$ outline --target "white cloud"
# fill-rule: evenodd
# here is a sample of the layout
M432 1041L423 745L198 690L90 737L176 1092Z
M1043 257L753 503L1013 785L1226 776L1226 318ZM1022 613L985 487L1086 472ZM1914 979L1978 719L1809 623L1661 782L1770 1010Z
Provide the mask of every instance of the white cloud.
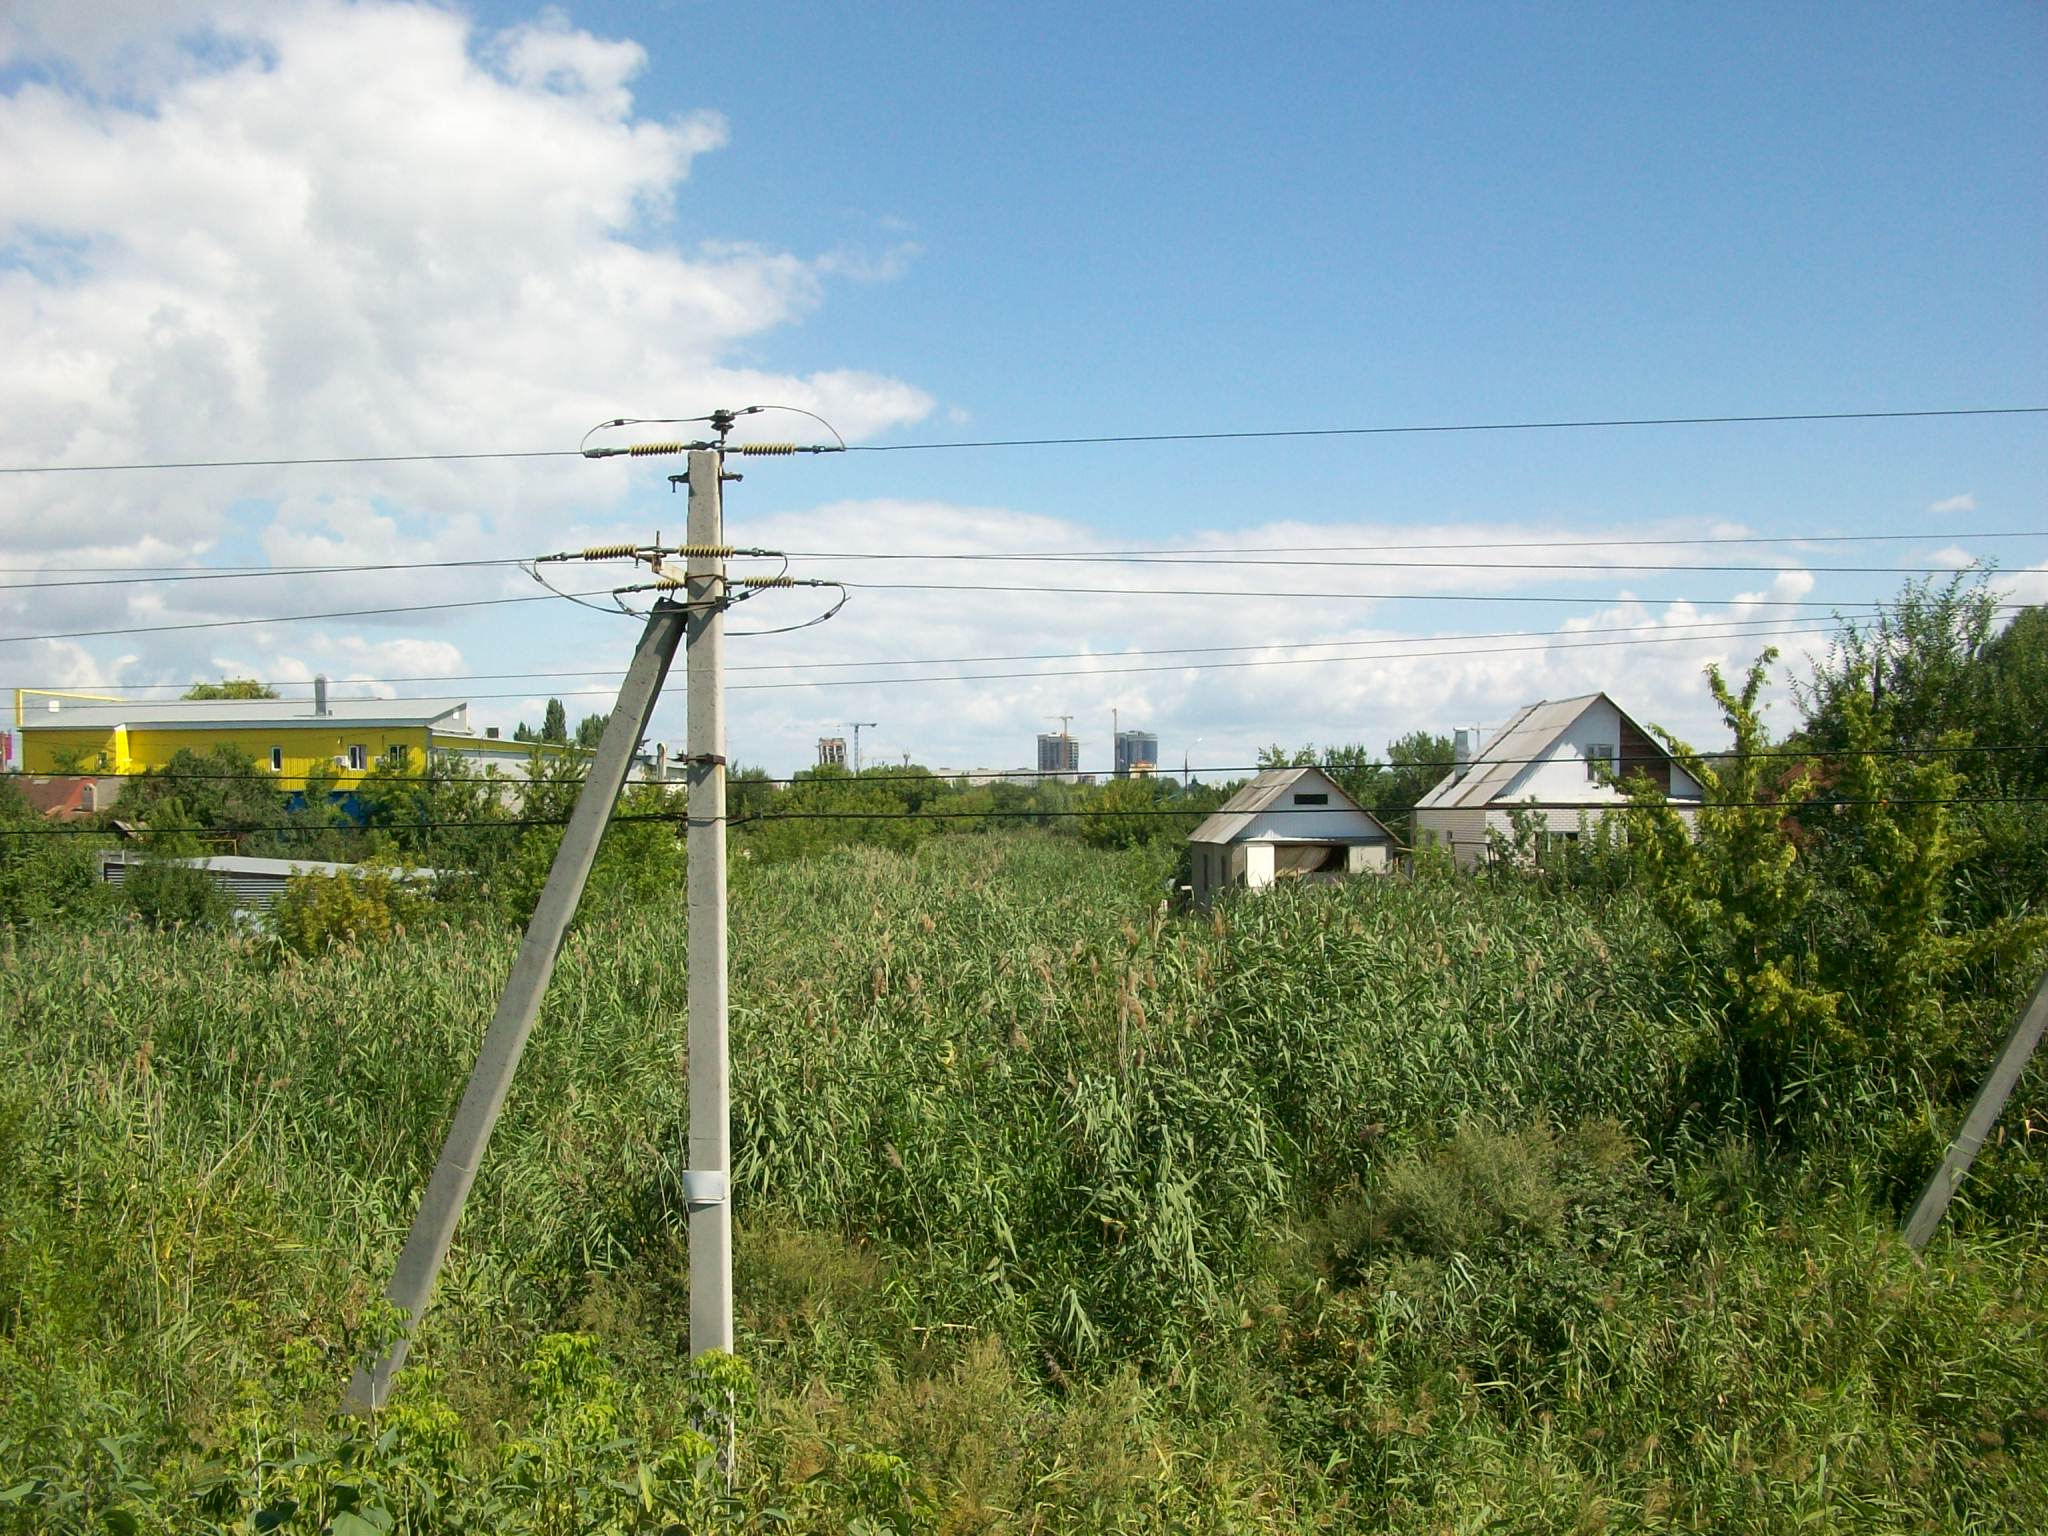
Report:
M1034 736L1071 712L1086 768L1102 772L1109 758L1112 708L1125 726L1158 730L1167 761L1241 768L1267 743L1362 742L1374 747L1410 730L1499 723L1521 703L1606 689L1637 713L1703 743L1725 737L1702 676L1710 662L1737 673L1774 641L1793 659L1820 610L1764 606L1810 600L1812 572L1783 570L1762 591L1705 601L1728 577L1649 577L1665 590L1682 583L1700 603L1611 602L1612 574L1585 572L1586 607L1537 609L1443 600L1450 593L1514 599L1564 574L1461 564L1457 545L1559 538L1558 529L1301 524L1288 521L1193 540L1208 556L1190 564L802 559L798 572L863 582L839 619L793 636L732 642L731 754L783 770L811 761L814 742L854 718L879 722L863 739L873 762L904 753L939 767L1018 767L1031 762ZM894 501L846 503L749 521L749 535L772 547L814 551L913 550L951 554L1092 553L1125 541L1066 518L994 508ZM1229 552L1285 545L1357 545L1306 566L1260 567L1228 559ZM735 614L735 630L794 620L816 609L795 593L777 593ZM1444 568L1400 568L1389 545L1432 541L1450 547L1416 554ZM1266 596L1291 591L1408 594L1424 599ZM891 684L877 677L928 677L980 673L980 682ZM1056 591L900 590L899 583L977 588L1052 586ZM1080 652L1061 660L995 660L963 666L956 658L1028 656ZM1217 589L1213 599L1145 595L1166 588ZM838 666L866 658L907 658L919 666ZM1512 551L1473 550L1469 561L1510 561ZM1079 587L1122 589L1108 594L1062 595Z
M1973 493L1963 493L1932 502L1927 509L1930 514L1950 514L1976 511L1978 504Z
M847 366L781 373L748 365L749 345L815 310L841 271L881 280L906 248L860 265L842 251L810 256L735 241L684 199L693 162L727 143L726 122L708 109L661 120L638 114L631 85L647 61L643 47L578 31L557 15L488 35L451 9L388 0L257 5L17 5L0 24L0 57L37 63L0 101L0 331L9 341L0 381L0 463L79 463L569 447L592 422L626 411L663 416L758 399L817 409L855 439L925 417L933 401L913 384ZM0 489L0 545L14 566L267 558L287 563L529 552L618 500L631 482L603 466L570 461L10 478ZM372 581L194 584L160 595L139 587L0 595L0 632L24 633L510 592L521 579L426 576ZM150 665L201 664L206 642L152 641Z

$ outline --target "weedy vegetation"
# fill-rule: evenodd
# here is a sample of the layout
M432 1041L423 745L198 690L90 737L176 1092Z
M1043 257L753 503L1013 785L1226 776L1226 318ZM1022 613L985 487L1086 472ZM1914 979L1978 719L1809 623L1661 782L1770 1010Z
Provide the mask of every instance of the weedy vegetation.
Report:
M390 1329L377 1298L514 944L501 927L423 927L305 955L225 930L17 933L0 964L0 1530L214 1531L1094 1530L1605 1528L2038 1528L2048 1517L2048 1373L2040 1138L1997 1150L1923 1267L1892 1236L1891 1170L1861 1161L1862 1140L1764 1157L1734 1115L1689 1100L1687 1071L1719 1023L1658 961L1647 907L1511 881L1363 881L1169 916L1155 902L1163 856L1025 836L939 840L911 854L859 848L744 874L733 902L740 1358L692 1372L678 1182L686 1106L680 902L606 913L575 932L396 1407L368 1426L335 1417L349 1363ZM739 1403L739 1474L730 1500L716 1476L706 1403ZM1929 1109L1872 1091L1859 1112L1913 1122Z
M397 864L463 869L432 898L383 875L297 885L268 933L223 923L172 863L114 910L75 842L0 838L0 1533L322 1533L932 1532L2037 1531L2048 1528L2048 1065L2037 1060L1924 1257L1895 1235L2042 961L2040 751L1968 763L1952 747L2040 715L2042 625L1985 638L1953 591L1901 603L1894 633L1964 666L1898 667L1873 707L1868 645L1821 679L1798 763L1764 755L1753 690L1718 686L1738 751L1694 762L1711 794L1696 837L1644 798L1630 830L1555 864L1462 877L1424 858L1405 876L1275 890L1192 914L1160 901L1177 849L1149 785L1048 830L1054 803L920 781L806 780L785 803L853 808L865 820L761 822L736 840L731 932L738 1353L691 1362L683 1202L688 1065L680 849L662 820L614 827L393 1405L366 1423L338 1413L349 1369L397 1326L380 1296L552 850L550 829L490 828L452 849L446 808L503 817L494 787L454 770L369 795L370 823ZM1024 828L958 835L901 811L982 796ZM165 783L150 827L170 849L196 819ZM1852 750L1911 738L1934 750L1894 760ZM1398 771L1419 780L1432 746L1418 737ZM1981 693L1985 727L1943 712ZM29 817L0 784L0 822Z

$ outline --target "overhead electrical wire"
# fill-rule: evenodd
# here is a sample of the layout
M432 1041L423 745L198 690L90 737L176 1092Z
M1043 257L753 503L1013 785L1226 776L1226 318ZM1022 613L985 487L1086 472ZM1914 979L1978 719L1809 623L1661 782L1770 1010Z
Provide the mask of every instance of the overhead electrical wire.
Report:
M1285 665L1379 661L1709 640L1821 636L1835 632L1835 619L1794 618L1714 619L1657 624L1653 632L1630 626L1593 626L1579 631L1523 630L1345 639L1276 640L1246 644L916 658L745 663L728 666L727 672L840 671L872 667L974 665L1063 660L1121 661L1139 657L1228 655L1254 651L1403 646L1418 643L1477 646L1494 640L1541 640L1541 645L1470 650L1404 650L1263 659L1241 665ZM994 674L960 674L928 679L887 677L830 680L835 687L910 681L974 681L978 679L1097 677L1135 670L1205 670L1240 664L1197 662L1146 668L1091 667ZM425 675L336 679L331 687L622 676L623 667L560 671ZM192 683L180 682L23 687L27 693L86 693L118 690L190 688ZM334 698L343 703L402 703L444 698L441 694ZM259 698L203 702L259 708L303 701ZM527 698L542 690L466 694L471 698ZM615 694L616 689L549 690L563 697ZM776 684L732 684L729 688L825 686L821 681ZM296 679L269 682L270 687L311 687L310 680ZM187 702L161 699L136 704ZM1588 635L1612 636L1605 640L1582 639ZM1866 617L1853 611L1843 617Z
M925 811L764 811L729 814L723 818L729 829L780 821L845 821L1042 820L1102 817L1207 817L1219 807L1161 807L1053 809L1032 807L1011 810ZM314 827L301 823L272 823L185 830L198 837L234 837L273 834L314 838L330 833L346 835L437 830L505 831L528 827L565 825L570 816L431 819L375 826L349 822ZM1868 805L1895 806L2010 804L2048 804L2048 795L1964 796L1934 797L1889 796L1856 798L1819 796L1795 800L1749 800L1697 803L1686 801L1661 802L1681 811L1770 808L1788 811ZM0 837L110 836L106 829L69 823L34 827L0 828ZM686 809L654 811L612 811L606 823L681 823L690 817ZM1328 807L1273 807L1262 815L1331 815ZM1382 807L1383 815L1401 815L1417 807ZM1627 802L1617 802L1614 809L1627 809Z
M0 645L100 637L162 633L306 622L328 619L366 617L559 601L562 596L585 597L605 593L558 594L552 593L386 606L359 609L257 617L124 626L39 634L0 636Z
M1922 534L1808 534L1677 537L1394 542L1326 545L1251 545L1222 548L1156 547L1103 550L1014 552L791 550L786 554L795 557L873 560L1091 560L1185 556L1288 555L1433 551L1494 551L1508 549L1603 549L1689 546L1847 544L2048 539L2048 530L1972 530ZM171 578L284 574L332 574L405 568L397 563L334 563L305 565L177 566L56 565L0 567L0 575L161 573ZM517 565L524 557L502 557L494 559L422 560L416 566ZM1907 567L1871 567L1872 573L1911 573ZM1862 567L1800 567L1809 570L1861 571ZM1699 565L1673 565L1679 571L1718 569ZM1588 569L1617 569L1589 562ZM1953 567L1929 568L1936 575ZM1661 567L1629 566L1623 569L1657 569ZM1756 566L1764 572L1777 567Z
M1747 607L1830 610L1841 606L1838 600L1743 597L1698 598L1658 594L1632 594L1606 599L1575 595L1497 593L1308 591L1240 588L1102 587L1066 584L946 583L849 580L843 585L862 591L964 592L1071 596L1152 597L1206 597L1238 601L1270 599L1329 601L1448 602L1505 604L1528 603L1585 605L1594 601L1630 602L1645 605L1686 605L1698 608L1732 603ZM2003 612L2030 605L2006 603L1998 605Z
M1401 435L1528 432L1578 430L2009 417L2048 414L2048 406L2020 407L2005 406L1916 410L1839 411L1375 425L1344 427L1083 435L854 445L841 451L869 453L1361 437ZM585 456L580 448L562 449L259 457L0 466L0 474L11 475L258 468L572 458ZM708 420L696 417L669 420Z
M1903 577L1954 575L1972 568L1951 566L1820 565L1787 560L1773 565L1653 562L1570 562L1446 560L1283 558L1229 549L1125 553L868 552L788 551L786 558L870 562L1077 564L1261 567L1304 567L1320 569L1555 572L1591 576L1621 573L1780 575L1792 572L1815 575L1870 574ZM530 560L510 557L447 561L431 560L324 566L169 571L158 575L124 575L53 581L0 581L0 591L41 592L77 589L313 576L342 576L410 571L526 567ZM1330 553L1360 550L1368 546L1331 546Z
M940 781L948 784L977 778L992 782L1072 780L1080 770L990 770L944 771L920 766L917 770L873 769L839 779L818 780L812 775L729 777L728 793L742 785L789 786L811 782L855 784ZM1752 759L1819 762L1850 759L1998 756L2013 753L2048 755L2048 746L2035 743L1816 749L1782 747L1753 749L1748 755ZM448 773L394 773L374 770L377 784L436 784L467 783L514 790L537 783L553 789L583 784L586 775L572 773L536 780L509 777L463 777ZM254 766L247 772L143 770L78 774L83 777L129 781L258 783L273 777L304 779L310 775L297 773L274 774ZM1377 759L1363 759L1344 765L1347 770L1433 768L1448 771L1461 765L1456 759ZM1202 775L1252 775L1277 766L1323 766L1318 764L1205 764L1183 770L1190 778ZM1524 766L1551 761L1548 757L1485 756L1485 765ZM1690 755L1709 762L1731 755L1722 749L1696 749ZM388 824L394 831L419 824L405 821ZM516 746L547 747L546 742L511 742ZM1160 771L1152 777L1162 782L1176 776ZM681 788L657 783L656 788ZM1621 757L1623 765L1637 759Z

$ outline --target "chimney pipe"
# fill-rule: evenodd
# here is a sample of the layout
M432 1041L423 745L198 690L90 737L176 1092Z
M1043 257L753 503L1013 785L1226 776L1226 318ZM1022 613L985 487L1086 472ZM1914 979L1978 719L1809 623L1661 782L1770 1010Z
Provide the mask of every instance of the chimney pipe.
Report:
M323 673L314 678L314 706L313 713L317 716L326 716L329 712L327 695L328 679Z
M1469 770L1472 758L1474 733L1470 728L1456 728L1454 735L1454 774L1456 779L1462 779Z

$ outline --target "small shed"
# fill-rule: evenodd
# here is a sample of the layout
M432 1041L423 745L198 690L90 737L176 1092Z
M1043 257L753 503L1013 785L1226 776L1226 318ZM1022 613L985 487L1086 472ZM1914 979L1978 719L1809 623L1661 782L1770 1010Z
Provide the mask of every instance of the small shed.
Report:
M295 875L355 875L363 869L362 865L305 859L280 859L237 856L214 856L163 860L204 870L237 912L269 912L283 895L288 880ZM101 881L117 887L124 884L131 870L146 862L147 855L109 849L100 855ZM410 883L434 879L436 871L420 869L395 872L400 881Z
M1263 770L1190 833L1193 896L1197 905L1206 906L1218 890L1231 885L1258 891L1284 878L1326 883L1354 874L1385 872L1395 849L1392 834L1320 768L1305 766Z

